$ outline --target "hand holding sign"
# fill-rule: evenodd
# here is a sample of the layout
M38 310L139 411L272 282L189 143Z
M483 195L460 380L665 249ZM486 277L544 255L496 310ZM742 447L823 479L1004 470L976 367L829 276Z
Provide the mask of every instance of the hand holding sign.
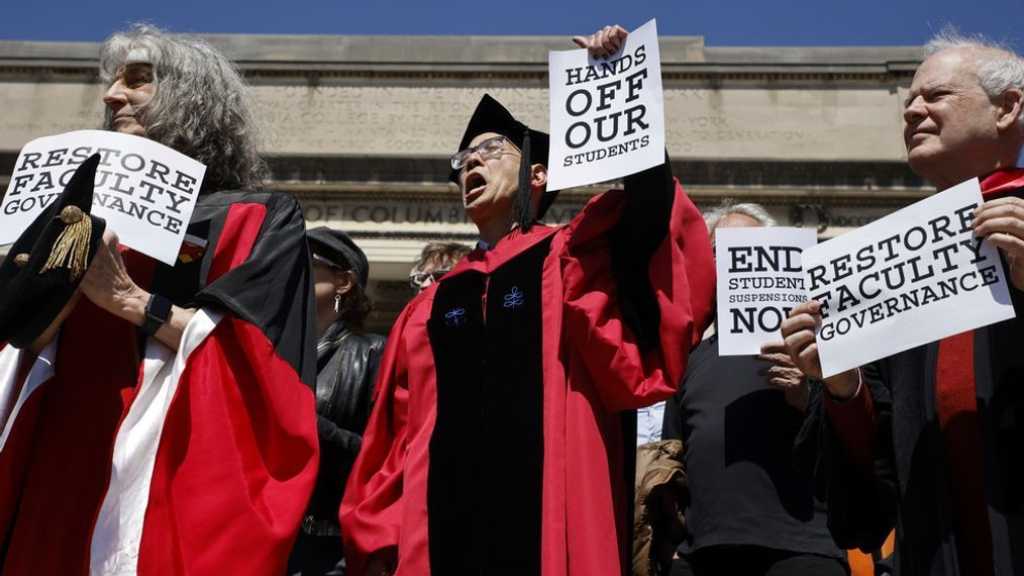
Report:
M574 42L587 50L549 52L549 67L551 126L551 144L548 162L548 190L552 191L624 177L664 163L664 116L659 52L655 20L630 33L618 26L609 26L588 37L575 37Z
M972 179L932 196L852 232L805 250L802 256L809 296L820 304L820 325L817 336L822 372L826 377L951 335L1015 317L1001 263L991 242L983 242L979 235L999 236L1014 255L1018 254L1020 223L1015 215L1017 204L1010 202L992 203L977 230L973 229L974 212L982 199L978 179Z
M1016 197L1006 197L982 203L975 212L972 226L976 235L985 238L1000 250L1006 258L1010 281L1019 290L1024 290L1024 200Z
M811 300L795 307L781 325L781 334L784 340L783 345L790 358L798 369L809 378L822 379L822 369L818 352L816 332L821 323L821 305L816 301ZM860 380L855 369L824 379L826 386L833 397L844 399L852 397Z
M602 29L587 37L577 36L573 38L573 42L581 48L587 49L593 58L602 58L610 56L619 51L628 36L628 32L618 24L612 26L606 26Z
M82 281L81 290L94 304L115 315L119 315L126 310L144 310L149 295L136 285L127 272L119 247L119 239L116 233L108 229L104 233L102 243L96 252L88 270ZM136 324L141 324L142 316L135 318L128 318Z

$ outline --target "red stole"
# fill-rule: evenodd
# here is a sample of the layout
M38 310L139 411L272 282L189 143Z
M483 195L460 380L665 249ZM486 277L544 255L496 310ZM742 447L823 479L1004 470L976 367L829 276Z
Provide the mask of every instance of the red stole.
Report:
M986 575L993 573L991 534L984 492L984 471L982 441L978 417L974 370L974 332L970 331L945 338L939 344L935 391L937 415L945 444L960 567L962 573ZM983 197L987 202L1024 188L1024 169L998 170L980 180Z

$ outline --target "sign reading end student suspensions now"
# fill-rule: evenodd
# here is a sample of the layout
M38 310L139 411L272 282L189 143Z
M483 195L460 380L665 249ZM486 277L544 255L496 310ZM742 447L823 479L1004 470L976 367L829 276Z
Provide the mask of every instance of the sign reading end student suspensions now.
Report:
M659 47L655 20L651 20L628 35L621 50L608 58L594 60L585 49L549 52L550 112L550 149L548 163L548 190L557 190L620 178L661 164L665 158L664 115Z
M809 297L821 303L822 320L817 339L823 374L827 377L941 338L1015 317L998 250L974 235L971 225L974 211L982 200L978 179L972 179L835 239L806 249L802 255L804 272Z
M0 245L11 243L59 196L79 165L93 154L101 154L96 177L91 213L106 220L108 228L116 232L121 243L170 265L174 265L201 187L206 169L204 165L172 149L145 138L98 130L82 130L33 140L24 147L18 157L0 209Z
M715 230L715 242L717 277L717 328L720 355L758 355L762 344L781 340L780 330L782 322L792 309L807 299L801 263L801 253L804 248L816 244L816 231L812 229L777 227L742 227L738 228L719 228Z

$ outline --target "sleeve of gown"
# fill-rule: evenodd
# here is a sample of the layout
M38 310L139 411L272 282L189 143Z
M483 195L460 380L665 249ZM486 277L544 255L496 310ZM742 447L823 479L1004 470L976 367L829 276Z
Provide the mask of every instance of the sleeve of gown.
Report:
M22 490L25 471L32 455L32 440L40 408L40 394L33 394L53 373L52 365L57 345L55 338L37 358L28 351L0 342L0 502L6 504L0 506L0 541L5 541L17 515L17 506L12 504L17 502Z
M349 570L355 574L362 574L371 553L398 545L402 511L403 479L406 451L406 418L409 393L408 352L405 331L410 328L410 320L420 300L413 300L398 317L389 335L377 371L377 379L372 411L363 436L363 447L356 460L349 478L339 512L346 560Z
M316 369L315 340L315 305L312 288L312 271L305 236L305 225L299 204L292 196L285 194L260 194L261 201L246 202L244 195L233 200L216 241L216 251L212 260L204 264L209 282L195 297L196 304L227 312L258 327L273 345L279 356L292 365L302 381L311 388L315 387Z
M689 368L676 391L671 398L666 401L662 429L662 440L684 440L682 403L683 399L683 390L690 373Z
M697 343L710 318L714 296L715 274L709 239L702 215L671 174L668 162L626 178L624 190L612 190L591 200L567 228L570 237L561 256L564 282L567 339L595 382L605 406L612 411L633 409L669 398L684 375L689 352Z
M161 572L169 566L182 573L206 573L227 565L239 573L283 571L316 479L318 458L313 371L314 362L312 281L302 215L298 203L289 195L258 192L226 193L208 200L214 209L220 209L203 258L203 285L194 298L199 309L186 328L181 348L172 356L151 338L147 347L144 383L118 431L110 483L96 526L114 525L132 509L146 515L138 553L138 573ZM121 562L120 539L109 539L92 546L93 567ZM148 482L148 506L133 501ZM151 475L135 473L152 457ZM162 417L162 428L148 424ZM149 366L164 366L151 373Z
M867 551L879 548L895 525L897 506L897 484L893 452L891 394L882 376L884 372L877 363L862 368L863 385L858 396L839 405L825 397L815 407L815 418L820 431L818 460L815 472L816 482L828 509L828 526L836 543L844 549L857 548ZM862 441L850 442L854 437Z

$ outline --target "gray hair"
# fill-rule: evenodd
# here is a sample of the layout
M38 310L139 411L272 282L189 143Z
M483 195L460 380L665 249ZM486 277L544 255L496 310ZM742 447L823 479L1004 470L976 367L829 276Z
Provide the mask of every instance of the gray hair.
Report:
M709 234L713 234L722 219L731 214L740 214L751 218L766 227L776 226L776 221L762 205L754 203L737 203L727 200L718 207L705 214L704 218L708 229Z
M960 33L954 26L946 26L927 43L924 48L926 57L948 49L967 49L975 52L975 66L980 85L990 98L997 98L1010 89L1024 90L1024 59L1008 45L990 40L981 35L967 35ZM1018 117L1018 124L1024 131L1024 113Z
M225 56L200 39L182 35L172 35L150 25L136 24L126 31L116 33L106 40L100 51L100 76L106 84L112 83L121 67L141 51L153 68L156 89L153 98L138 112L147 137L204 163L207 167L205 188L219 189L258 188L268 174L267 165L257 151L257 131L250 109L248 89L238 72ZM103 127L112 129L112 111L107 108Z

